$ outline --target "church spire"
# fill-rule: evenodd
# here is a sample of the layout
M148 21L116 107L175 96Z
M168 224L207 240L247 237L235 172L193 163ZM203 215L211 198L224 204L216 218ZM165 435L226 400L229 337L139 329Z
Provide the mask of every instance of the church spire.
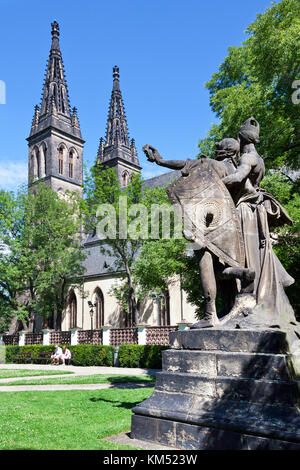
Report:
M70 114L71 116L68 91L60 48L59 41L59 25L55 20L51 25L52 29L51 32L52 38L51 47L48 60L42 96L40 116L42 118L51 115L53 108L57 112L70 119Z
M141 168L139 165L138 157L133 138L130 142L124 105L120 88L119 76L119 69L116 65L113 69L113 87L110 100L105 139L100 138L100 143L97 155L97 163L116 168L120 181L128 181L130 174L140 172ZM124 173L128 176L124 179Z
M84 140L82 139L77 111L75 107L71 111L67 85L59 42L59 25L55 20L51 26L51 45L43 87L41 105L35 107L31 126L30 135L27 139L29 148L29 185L35 184L37 180L42 179L50 185L54 191L63 192L67 190L82 192L82 186L83 148Z
M105 146L114 146L123 145L129 148L129 139L126 116L125 113L124 106L120 89L119 78L119 69L116 65L113 69L113 88L109 108L105 141Z

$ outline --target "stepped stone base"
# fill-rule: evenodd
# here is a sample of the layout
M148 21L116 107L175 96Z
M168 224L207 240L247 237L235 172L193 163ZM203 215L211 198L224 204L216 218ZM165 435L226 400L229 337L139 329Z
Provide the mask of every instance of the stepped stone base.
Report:
M163 351L163 371L157 374L155 390L151 396L133 409L131 437L184 449L287 449L300 450L300 430L299 391L296 383L290 355L287 350L286 333L276 330L229 330L211 328L207 329L180 331L170 333L171 350Z

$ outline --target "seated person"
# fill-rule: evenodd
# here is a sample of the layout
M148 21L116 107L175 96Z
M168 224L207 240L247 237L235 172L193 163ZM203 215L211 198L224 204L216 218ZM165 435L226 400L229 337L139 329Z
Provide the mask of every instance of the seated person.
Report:
M63 346L62 354L60 356L61 361L62 359L62 364L65 365L65 361L71 359L71 353L69 349L68 350L66 346Z
M55 351L53 355L51 357L51 364L54 364L56 362L57 366L59 363L59 359L62 354L62 349L58 346L60 345L55 345Z

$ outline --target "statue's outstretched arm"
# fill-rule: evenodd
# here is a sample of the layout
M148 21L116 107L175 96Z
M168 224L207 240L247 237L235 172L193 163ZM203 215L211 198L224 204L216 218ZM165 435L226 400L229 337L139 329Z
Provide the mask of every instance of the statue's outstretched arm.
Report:
M184 160L163 160L161 156L157 150L152 146L148 145L144 145L146 146L143 146L143 150L149 162L154 162L160 166L166 167L172 169L181 169L185 167L186 161Z

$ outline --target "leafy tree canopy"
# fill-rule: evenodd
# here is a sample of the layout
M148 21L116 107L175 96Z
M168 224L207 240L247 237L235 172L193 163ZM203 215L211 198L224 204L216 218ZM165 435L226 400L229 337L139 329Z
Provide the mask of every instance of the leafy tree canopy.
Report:
M45 318L49 318L55 313L59 316L65 308L68 290L72 286L80 286L84 269L82 263L85 257L83 253L80 235L81 227L81 218L79 208L79 197L77 193L69 194L62 198L50 188L41 183L35 186L34 192L28 192L26 188L16 194L0 190L0 197L0 326L1 330L7 328L10 319L15 315L26 324L28 320L32 324L34 314L38 314Z
M236 137L241 123L253 115L257 119L261 126L259 153L264 157L267 168L276 168L286 165L299 169L300 141L300 104L294 103L292 97L299 97L294 81L300 80L300 51L298 45L300 41L300 0L283 0L277 4L273 3L264 14L258 14L256 19L246 30L247 38L240 47L233 46L228 48L228 55L219 67L219 69L206 84L210 94L210 103L220 122L212 126L206 138L199 141L199 148L201 152L212 156L215 142L225 137Z

